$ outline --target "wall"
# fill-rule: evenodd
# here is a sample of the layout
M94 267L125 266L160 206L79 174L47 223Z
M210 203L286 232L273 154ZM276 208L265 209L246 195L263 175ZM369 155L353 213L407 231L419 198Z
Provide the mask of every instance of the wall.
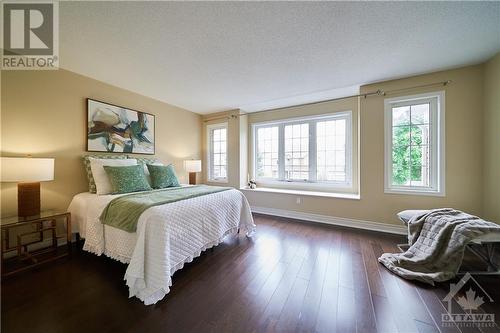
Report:
M463 68L368 85L361 87L361 93L373 92L379 89L386 90L398 89L441 81L450 80L454 81L449 86L409 90L387 96L393 97L440 90L446 90L446 197L440 197L388 194L384 194L384 97L369 97L360 99L359 123L360 127L360 200L303 196L301 204L296 204L296 195L244 191L252 206L272 208L387 223L399 224L395 216L397 212L406 209L422 209L442 207L453 207L477 214L482 214L483 177L482 160L483 126L483 114L482 110L483 100L483 65L476 65ZM249 117L249 123L266 120L274 115L261 114ZM293 112L294 116L305 115L304 111L299 108ZM335 109L343 108L336 104Z
M248 164L249 166L248 155L249 138L248 133L248 116L240 116L239 119L239 126L240 134L239 138L240 150L240 158L239 162L240 166L239 174L240 178L239 187L244 187L248 185L249 177L249 171Z
M86 135L86 101L87 97L151 113L156 115L156 157L165 162L174 164L182 182L188 182L183 168L183 159L200 158L201 142L201 116L174 106L64 70L55 71L2 71L1 86L1 156L23 156L30 153L35 157L55 157L55 181L42 183L42 208L66 209L73 195L88 190L86 178L80 157L85 153ZM15 183L1 183L1 216L15 215L17 210L17 192Z
M484 216L488 219L500 223L500 53L485 64L484 71L484 167L484 193L483 197L484 203Z

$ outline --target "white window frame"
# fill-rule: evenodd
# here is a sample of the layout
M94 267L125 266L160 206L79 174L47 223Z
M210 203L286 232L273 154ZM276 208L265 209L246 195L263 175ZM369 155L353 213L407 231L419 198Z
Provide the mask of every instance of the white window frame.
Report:
M385 187L385 193L394 194L428 195L431 196L445 196L445 91L439 91L408 96L397 97L384 100L385 145L385 175L384 179ZM430 105L429 126L430 138L429 147L431 151L429 171L430 175L430 186L426 187L416 186L393 185L392 155L393 147L393 124L392 109L395 107L406 106L428 102Z
M281 187L301 189L330 191L349 192L353 191L353 148L352 111L344 111L313 116L292 118L273 121L261 122L252 124L252 150L253 166L252 175L259 185L270 187ZM316 182L317 170L316 166L317 162L317 150L316 123L320 121L335 120L346 119L346 155L345 159L346 163L346 181L326 181ZM304 123L309 123L309 180L294 180L292 181L284 179L285 171L285 163L284 159L285 141L284 139L285 125L301 124ZM258 179L256 175L257 169L257 129L268 127L278 126L279 136L278 158L279 162L278 168L279 178L277 179L260 177Z
M220 123L207 125L207 141L208 145L207 154L207 166L208 164L207 173L207 178L209 182L220 183L228 183L229 170L228 165L229 158L228 149L228 122L223 122L225 123ZM226 177L221 177L215 178L213 175L213 157L212 159L213 151L213 131L218 129L226 129Z

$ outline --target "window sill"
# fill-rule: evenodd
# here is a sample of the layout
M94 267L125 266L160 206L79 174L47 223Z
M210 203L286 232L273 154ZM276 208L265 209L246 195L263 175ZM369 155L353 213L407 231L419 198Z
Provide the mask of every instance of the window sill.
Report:
M275 193L282 194L297 195L317 197L322 197L335 198L356 200L360 200L360 194L341 193L325 192L313 191L299 190L281 189L273 188L259 187L255 189L251 189L247 187L240 188L241 191L256 192Z
M444 192L430 191L422 191L411 189L407 190L401 189L385 189L384 193L387 194L408 195L424 196L428 196L445 197L445 193Z
M222 180L222 179L220 180L207 180L207 183L216 183L227 184L228 182L228 180L226 179Z
M349 191L352 187L351 182L339 183L341 182L318 182L296 181L284 181L264 179L256 179L257 186L262 188L283 189L288 190L286 189L294 190L305 191L338 193L345 193Z

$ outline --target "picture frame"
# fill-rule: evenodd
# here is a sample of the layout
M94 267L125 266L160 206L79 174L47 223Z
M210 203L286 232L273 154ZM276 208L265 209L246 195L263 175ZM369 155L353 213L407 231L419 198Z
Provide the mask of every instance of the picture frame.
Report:
M152 114L89 98L86 98L87 112L86 149L89 152L122 153L155 155L155 116Z

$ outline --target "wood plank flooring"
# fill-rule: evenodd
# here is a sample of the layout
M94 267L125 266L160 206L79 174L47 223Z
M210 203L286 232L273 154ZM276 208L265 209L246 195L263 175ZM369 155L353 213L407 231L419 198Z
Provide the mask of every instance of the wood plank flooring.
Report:
M440 320L446 306L442 300L449 290L449 283L440 284L435 287L403 280L392 274L376 261L383 252L397 252L396 244L404 241L404 237L256 215L255 220L259 229L254 238L231 237L214 249L208 251L174 275L172 289L165 299L153 306L145 306L136 298L129 298L123 279L126 266L107 258L79 252L71 258L43 266L38 269L2 281L1 300L1 332L341 332L500 332L498 326L481 329L456 325L444 327ZM497 303L482 304L483 311L500 318L500 279L496 277L476 277L479 283Z

